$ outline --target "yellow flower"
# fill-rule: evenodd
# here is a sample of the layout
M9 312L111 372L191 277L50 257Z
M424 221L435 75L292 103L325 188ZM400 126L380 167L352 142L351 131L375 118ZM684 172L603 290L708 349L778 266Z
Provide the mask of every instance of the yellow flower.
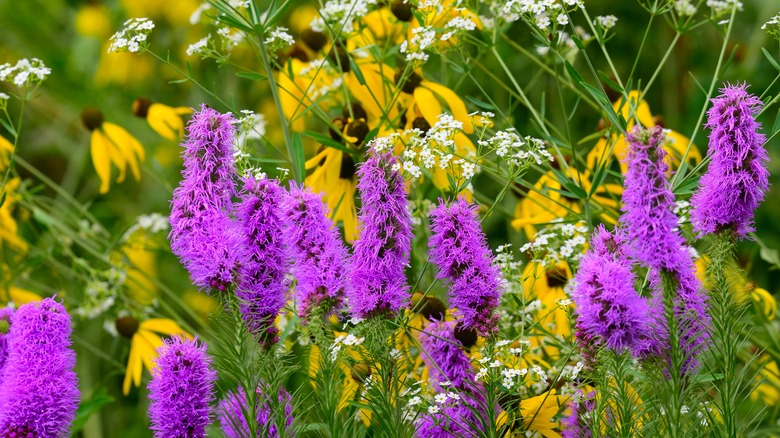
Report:
M520 410L524 425L525 431L535 431L547 438L559 438L562 436L553 429L560 427L558 422L553 422L552 419L558 412L561 406L561 396L555 395L557 391L553 389L540 395L522 400L520 403Z
M15 206L16 196L15 192L21 182L19 178L13 177L8 180L3 188L1 193L5 194L5 199L2 206L0 206L0 250L2 250L4 244L21 254L27 253L28 244L18 236L18 225L13 216ZM12 153L14 149L12 144L0 135L0 180L6 171Z
M160 103L156 103L146 98L137 98L132 105L132 112L138 117L146 119L153 130L166 139L173 141L178 141L184 134L184 123L181 116L191 114L193 110L187 107L171 107Z
M75 29L80 35L100 39L104 39L111 33L111 22L108 8L103 4L87 2L79 8L75 18Z
M146 79L150 77L155 69L155 65L152 57L142 56L136 56L136 54L129 52L114 52L108 53L109 41L107 41L101 50L101 57L95 75L95 82L99 85L115 84L126 85L134 85L143 83Z
M129 236L123 244L119 253L115 254L115 261L126 268L128 293L131 298L141 304L147 305L151 304L157 295L157 286L153 280L157 275L157 267L156 246L145 229L138 229Z
M559 349L555 346L548 344L544 340L559 336L568 339L571 335L571 324L569 315L566 309L559 305L559 301L568 299L563 287L572 276L568 263L562 262L557 265L547 268L536 262L529 262L523 272L523 285L527 303L538 299L541 307L536 310L534 320L538 326L532 329L533 335L529 339L533 348L541 346L546 353L554 359L558 357Z
M417 114L421 114L431 127L437 122L439 115L443 113L442 100L447 105L453 117L463 124L462 130L467 134L473 133L472 119L468 114L465 104L452 90L442 85L424 79L421 73L413 72L402 86L401 104L406 110L406 121L415 119ZM399 74L397 79L401 79Z
M141 322L130 316L119 318L116 322L116 327L119 334L131 339L131 346L126 373L123 385L123 394L128 395L132 385L139 387L144 366L150 371L155 367L156 351L163 343L161 335L180 335L190 338L191 336L172 320L164 318L154 318Z
M751 400L755 401L761 398L763 403L769 406L775 406L780 398L780 371L775 361L771 360L762 367L760 372L756 375L756 379L759 383L754 389L750 396ZM764 359L767 359L765 354Z
M407 41L412 46L415 34L414 30L418 27L441 29L447 28L450 21L455 18L464 19L473 22L477 29L482 29L483 25L477 14L462 6L460 1L456 0L444 0L440 2L428 2L426 7L418 8L417 14L413 15L412 23L408 27ZM437 37L434 46L439 45L440 48L459 43L454 33L448 40L442 40Z
M123 128L110 122L105 122L102 114L98 109L88 108L81 113L82 121L86 128L92 132L90 145L93 164L101 181L100 193L104 194L108 192L110 185L112 163L120 170L116 182L120 183L124 180L128 164L135 179L140 180L139 162L143 162L145 158L145 152L140 142Z
M349 243L357 239L357 213L355 203L356 180L355 175L355 164L353 158L348 154L334 148L325 147L321 152L305 162L305 169L314 171L305 180L305 185L310 188L316 193L324 193L324 199L331 212L331 219L334 223L343 222L345 238Z
M34 292L13 286L4 287L0 284L0 308L5 306L12 301L17 307L31 302L40 301L43 299L40 295ZM8 270L6 266L3 266L4 270Z
M738 269L734 269L732 264L732 268L726 272L726 280L731 285L731 289L739 300L745 300L749 297L753 300L767 320L773 320L777 313L777 303L773 295L765 289L757 287L756 284L746 278L744 272ZM714 286L706 279L706 272L710 262L708 256L701 256L695 263L697 276L707 289L712 289Z
M587 156L587 169L596 169L604 165L612 154L618 160L622 174L627 173L627 165L626 160L628 152L628 145L623 134L612 134L609 139L601 138ZM628 121L627 130L631 129L637 121L647 129L658 125L655 120L646 101L639 100L640 92L635 90L629 92L627 102L622 98L613 104L615 112L621 114ZM688 138L672 130L667 136L664 148L667 154L668 165L672 168L677 168L690 142ZM692 145L686 159L693 164L700 162L702 157L696 146Z
M219 309L219 303L215 298L195 290L191 290L184 293L183 298L184 302L198 314L205 319L207 319L209 315L215 312Z

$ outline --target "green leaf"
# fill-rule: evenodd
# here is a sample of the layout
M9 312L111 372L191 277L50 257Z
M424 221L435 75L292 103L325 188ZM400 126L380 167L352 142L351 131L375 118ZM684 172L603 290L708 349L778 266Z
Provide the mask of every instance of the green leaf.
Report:
M771 264L776 268L780 268L780 253L775 249L770 248L765 246L761 246L760 251L760 255L763 260Z
M580 83L580 84L585 82L581 75L580 75L569 61L565 61L565 67L568 73L571 77L574 82L576 83Z
M600 70L598 70L597 73L599 77L608 87L617 92L621 94L625 93L624 92L623 88L618 85L617 83L612 80L604 73Z
M352 57L348 57L349 62L351 71L354 72L355 75L360 85L366 85L366 82L364 77L362 74L362 72L357 64L353 61Z
M252 80L257 81L263 81L267 79L266 76L262 75L261 74L249 71L241 71L236 73L236 76L243 78Z
M168 81L168 84L176 84L183 83L189 81L189 79L187 78L182 78L184 79L180 79Z
M301 133L302 135L313 139L322 145L336 149L346 153L348 153L348 151L344 145L334 140L329 136L321 134L316 132L309 131L305 131Z
M579 186L574 182L569 181L565 183L564 182L564 186L569 193L575 198L580 199L587 199L588 195L583 188ZM565 194L563 191L560 192Z
M779 129L780 131L780 110L778 110L778 113L775 120L772 131L774 136L774 133L778 132Z
M290 157L293 167L293 171L295 178L298 182L303 182L306 173L305 166L305 157L302 138L300 133L294 131L292 141L292 150L294 156Z
M614 126L619 128L620 130L625 131L626 127L626 123L622 116L618 117L611 103L605 94L600 90L585 81L578 83L584 88L595 98L602 108L610 122Z
M688 72L690 76L702 92L702 93L706 95L707 93L707 92L700 82L699 82L693 74L691 71Z
M17 133L15 129L7 120L0 118L0 124L15 138L17 137Z
M779 71L780 71L780 66L770 53L764 48L762 46L762 50L765 56L772 66Z
M472 103L473 104L478 107L489 111L493 111L495 110L495 106L489 103L480 100L470 96L465 96L465 99Z
M115 401L115 398L102 392L97 394L89 400L81 403L76 413L76 415L72 425L72 436L82 429L92 414L96 413L104 406Z
M607 174L606 171L606 163L605 165L600 166L597 171L592 180L591 188L588 193L588 197L592 196L600 187Z

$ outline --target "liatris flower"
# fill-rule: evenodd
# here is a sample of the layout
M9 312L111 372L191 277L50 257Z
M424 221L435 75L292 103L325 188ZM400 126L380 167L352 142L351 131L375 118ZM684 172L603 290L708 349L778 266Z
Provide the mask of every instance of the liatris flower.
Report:
M159 355L156 361L156 367L152 372L152 379L148 384L150 403L149 413L155 438L170 438L187 437L198 438L206 436L206 429L210 423L210 404L214 399L214 383L216 379L216 373L211 366L211 361L206 352L206 344L176 336L167 340L158 350Z
M601 224L593 233L591 248L581 261L578 273L575 277L576 287L572 295L576 305L577 327L587 337L603 342L606 346L620 353L627 348L637 357L647 348L647 343L653 332L651 324L651 311L647 300L637 294L634 288L635 277L631 270L631 264L622 253L624 243L620 234L611 234Z
M219 402L217 416L224 434L229 438L241 438L250 435L250 428L246 420L247 406L247 396L243 388L239 387L237 391L228 393L224 399ZM275 438L280 435L270 406L268 397L258 388L256 392L256 405L255 414L258 434L270 438ZM289 432L293 421L292 413L291 396L284 388L280 388L278 398L278 404L284 404L285 416L285 427Z
M328 211L320 195L293 184L288 195L284 200L282 209L285 221L285 233L293 262L292 272L297 279L297 298L302 319L306 319L312 308L323 305L327 307L326 311L335 311L340 307L345 287L345 263L346 251L337 230L329 219Z
M744 237L747 232L753 230L753 214L768 188L767 154L764 145L766 137L759 132L761 124L754 119L763 105L759 98L746 92L747 85L727 85L721 90L721 95L713 99L713 106L708 112L708 121L706 125L711 131L709 138L709 155L711 160L707 172L701 177L699 189L693 196L691 200L692 207L691 218L695 231L701 234L714 233L723 229L732 229L737 236Z
M592 435L589 425L584 422L586 416L593 413L595 406L595 398L596 392L592 390L586 394L580 389L574 394L570 414L565 417L561 420L562 434L562 438L590 438Z
M4 307L0 309L0 383L2 380L2 372L8 352L8 342L7 340L10 329L11 318L14 313L14 307Z
M353 316L364 318L382 313L394 314L401 310L409 300L409 290L404 273L404 267L409 264L412 236L412 219L408 209L408 201L401 175L393 167L394 158L389 154L379 154L372 152L368 160L361 165L357 173L359 178L357 187L361 195L362 205L359 217L360 223L359 238L353 246L353 253L348 271L349 284L346 293Z
M237 247L240 241L239 234L229 215L232 209L232 198L235 193L234 182L235 170L232 151L235 132L232 124L234 120L230 114L221 114L205 105L193 117L188 126L188 137L184 144L184 168L182 172L183 179L173 193L172 209L170 217L171 229L169 236L172 250L187 268L194 283L202 289L211 288L224 290L235 281Z
M74 371L76 356L70 347L71 321L63 306L50 297L42 301L25 304L18 309L12 318L12 329L8 335L8 354L0 387L0 437L37 437L56 438L68 436L79 400L78 379Z
M464 389L474 383L474 374L469 358L463 350L461 342L455 338L453 322L441 322L430 323L420 334L421 355L429 371L429 377L435 389L440 390L448 383L453 387L460 389Z
M281 205L284 192L275 180L248 178L244 179L244 189L236 214L242 223L243 233L243 249L240 257L239 280L236 292L241 301L240 309L248 330L263 343L276 343L277 329L273 322L285 304L288 287L285 277L287 270L287 262L284 249L283 223Z
M489 334L495 331L498 316L493 312L499 304L501 293L501 282L498 268L492 263L493 258L477 219L476 206L470 205L462 198L448 207L443 203L430 212L432 235L429 242L431 261L438 266L437 278L450 280L451 284L449 292L450 306L456 308L456 314L461 320L464 327L477 330L481 335Z

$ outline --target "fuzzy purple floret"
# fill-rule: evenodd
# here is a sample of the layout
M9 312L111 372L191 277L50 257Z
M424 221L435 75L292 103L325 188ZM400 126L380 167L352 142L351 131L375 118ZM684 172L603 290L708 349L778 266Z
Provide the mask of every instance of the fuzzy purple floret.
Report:
M0 382L2 382L2 372L8 352L8 342L7 340L10 329L11 318L14 313L14 307L6 307L0 308Z
M705 126L711 130L709 138L709 152L710 162L707 172L701 177L699 189L691 199L691 220L694 226L694 230L701 234L714 233L723 229L731 229L738 237L744 237L746 233L753 230L753 215L759 203L763 200L769 185L768 180L769 173L766 168L768 157L764 145L766 137L760 133L761 125L755 118L763 105L759 98L747 92L747 85L734 85L726 84L720 95L712 100L713 106L708 112L708 120Z
M284 216L285 234L288 248L292 262L292 271L297 280L296 295L301 319L306 320L312 308L325 305L325 312L338 311L343 300L346 277L346 250L340 238L338 230L329 218L328 208L322 201L322 195L314 193L297 185L293 184L284 200L282 208Z
M474 372L469 358L463 350L461 342L455 338L454 330L455 322L432 322L420 333L421 355L429 371L429 379L436 390L442 390L444 383L449 382L453 388L463 389L474 381Z
M601 224L593 233L591 249L582 259L575 280L577 286L571 296L576 305L577 328L590 337L600 340L608 347L620 353L628 349L637 358L648 349L648 343L653 335L653 330L650 307L646 299L638 295L634 288L635 276L631 270L631 262L622 255L624 244L620 235L611 234Z
M211 360L206 351L206 344L176 336L167 340L157 351L156 367L152 371L152 378L148 385L150 401L149 414L152 423L151 428L156 438L172 438L187 437L198 438L205 437L207 429L211 421L210 414L210 405L214 399L214 388L216 373L211 366Z
M465 327L472 329L483 335L489 335L495 331L498 318L495 311L499 304L502 291L499 270L493 263L493 257L479 223L475 206L460 199L447 208L443 201L430 213L432 235L429 242L431 261L438 267L437 278L449 281L449 304L456 309L456 315Z
M12 329L7 336L8 352L0 386L0 437L33 437L52 438L67 437L79 402L78 380L75 371L76 356L70 347L71 319L62 305L50 297L42 301L25 304L18 309L12 318Z
M571 413L561 420L562 429L561 434L562 438L590 438L592 435L589 425L584 422L584 416L592 412L595 407L595 391L591 391L588 395L583 394L582 390L578 390L576 400L572 401L571 409Z
M406 306L409 300L409 289L403 269L409 264L412 238L412 220L402 177L392 166L395 161L391 154L378 154L371 151L368 160L359 166L357 187L360 193L362 204L358 218L360 222L359 239L354 243L352 256L348 269L348 284L346 293L352 315L364 318L380 314L394 315Z
M288 287L285 277L288 267L284 246L285 240L281 204L284 192L276 180L248 178L244 179L244 188L236 214L242 224L243 242L240 258L239 277L236 293L241 301L240 309L248 330L264 343L276 343L278 330L274 324L274 320L286 303Z
M217 416L223 432L227 438L241 438L250 436L250 429L244 413L248 413L247 395L243 389L239 387L237 391L230 391L224 399L219 402ZM255 415L258 433L265 437L272 438L279 438L279 432L276 425L274 415L267 396L258 387L257 394ZM293 420L292 411L292 397L284 388L280 388L277 403L284 404L286 428L288 432L286 436L290 435Z
M187 127L188 135L184 143L182 180L173 193L170 218L171 228L169 236L172 251L177 255L189 273L194 284L202 289L226 290L235 281L237 247L240 241L240 234L230 217L235 189L233 179L236 173L232 151L235 133L232 115L220 113L204 105L193 116Z

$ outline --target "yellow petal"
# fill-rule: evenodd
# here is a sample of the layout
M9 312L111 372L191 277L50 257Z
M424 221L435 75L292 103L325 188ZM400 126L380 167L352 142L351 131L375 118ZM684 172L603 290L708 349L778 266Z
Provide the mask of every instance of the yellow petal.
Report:
M11 300L18 306L31 302L35 302L43 300L41 296L33 292L23 289L11 286L9 289L9 295Z
M176 113L181 116L192 114L194 112L193 108L187 107L176 107L175 110Z
M100 188L99 190L101 194L107 193L110 187L111 167L110 149L111 145L107 143L103 134L100 130L97 129L92 132L90 146L93 165L101 182Z
M134 336L131 341L131 347L123 388L124 395L128 395L132 383L136 386L140 386L143 365L140 353L139 347L141 347L141 340L136 336Z
M422 81L419 88L423 87L427 88L444 100L452 113L453 117L464 125L462 129L465 133L469 134L473 133L473 126L465 105L462 99L455 94L452 90L442 85L428 81Z
M184 330L173 320L166 318L152 318L154 319L149 319L141 323L139 328L159 333L165 335L183 334L189 337L189 334Z
M147 120L151 128L163 137L171 141L176 141L183 136L184 130L184 124L176 109L166 105L158 103L152 103L148 109Z
M140 142L123 128L113 123L104 123L103 128L106 135L116 146L129 165L136 180L140 180L139 162L142 162L145 158L145 152Z
M139 329L137 332L135 337L140 337L141 339L140 344L142 347L140 354L143 364L150 372L154 369L156 365L154 361L157 357L157 349L164 344L163 340L157 335L149 331Z
M442 107L440 103L433 93L429 89L419 86L414 89L414 98L416 104L426 121L432 126L438 121L438 117L442 114Z
M648 104L645 100L639 101L640 91L636 90L629 91L627 103L626 104L622 98L613 104L613 107L616 112L620 112L627 121L631 118L630 115L633 114L640 123L646 127L651 127L655 125L653 117Z

